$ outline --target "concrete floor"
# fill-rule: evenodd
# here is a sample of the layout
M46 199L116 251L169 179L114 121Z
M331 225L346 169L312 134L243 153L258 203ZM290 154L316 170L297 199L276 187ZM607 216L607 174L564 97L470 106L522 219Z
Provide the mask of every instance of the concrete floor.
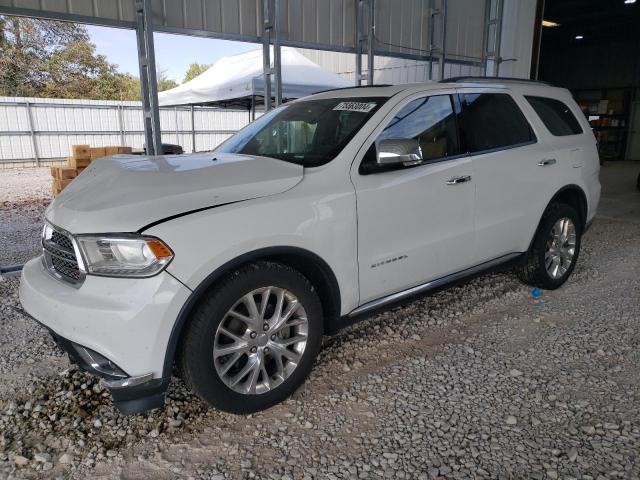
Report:
M601 168L600 179L602 187L601 199L598 210L598 217L640 222L640 191L636 187L638 176L640 173L640 162L634 161L617 161L615 162L606 162Z

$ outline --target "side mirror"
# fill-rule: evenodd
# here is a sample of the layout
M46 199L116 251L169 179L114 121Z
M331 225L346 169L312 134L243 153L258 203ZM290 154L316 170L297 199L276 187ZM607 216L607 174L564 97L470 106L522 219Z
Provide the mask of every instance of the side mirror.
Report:
M422 152L418 141L414 139L384 139L377 143L376 148L376 157L378 166L400 165L405 166L411 166L421 164L423 160Z

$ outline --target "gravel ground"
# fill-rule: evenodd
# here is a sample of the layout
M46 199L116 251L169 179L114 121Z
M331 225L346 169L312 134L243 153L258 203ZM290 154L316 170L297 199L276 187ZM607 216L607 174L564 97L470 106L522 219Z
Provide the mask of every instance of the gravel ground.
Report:
M0 266L5 266L23 263L37 254L44 211L51 201L51 183L50 168L6 169L0 172Z
M21 313L17 297L17 279L0 282L0 478L159 478L271 478L276 479L337 478L574 478L579 479L640 478L640 275L640 222L600 219L584 238L582 255L572 279L561 289L536 298L510 274L492 274L380 315L328 338L309 381L289 401L252 416L236 416L209 409L175 380L165 408L137 417L122 417L93 378L74 370L54 347L43 329Z

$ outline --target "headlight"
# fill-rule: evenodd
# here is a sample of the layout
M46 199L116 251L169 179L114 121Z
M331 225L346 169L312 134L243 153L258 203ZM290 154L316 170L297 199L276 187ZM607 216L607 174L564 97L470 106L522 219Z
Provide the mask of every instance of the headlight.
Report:
M134 235L95 236L91 235L77 235L75 239L81 251L87 273L95 275L121 277L150 277L162 271L170 262L173 258L173 253L168 246L157 238Z

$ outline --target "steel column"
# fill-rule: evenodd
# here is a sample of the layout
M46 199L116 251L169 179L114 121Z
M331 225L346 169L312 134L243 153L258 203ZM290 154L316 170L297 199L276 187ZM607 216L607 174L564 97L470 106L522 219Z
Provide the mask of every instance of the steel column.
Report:
M117 106L118 123L118 127L120 134L120 146L125 146L124 135L123 109L121 104Z
M141 89L143 108L146 150L147 154L153 155L162 154L160 124L154 49L153 30L151 18L151 7L150 0L136 0L136 31L140 73Z
M487 0L486 7L486 16L485 37L483 41L485 48L483 55L485 76L498 76L500 64L502 61L500 54L504 0ZM491 62L491 68L489 68L489 62Z
M363 6L364 0L358 0L356 7L356 40L355 75L355 86L360 86L362 81L362 50L363 36L362 32L363 22Z
M177 107L174 107L174 117L175 127L176 143L179 144L181 143L180 139L178 121L178 111Z
M366 0L358 0L356 15L356 72L355 85L360 86L365 77L362 71L362 57L364 50L365 40L367 44L367 72L366 79L368 85L373 85L374 61L375 21L375 5L374 0L368 0L367 19L367 33L364 32L365 4Z
M256 99L255 95L252 95L251 97L250 122L255 121L256 115L255 117L256 105Z
M374 50L375 28L375 0L369 0L369 16L367 40L367 63L368 67L367 78L368 85L373 85L374 67L374 56L373 52Z
M497 2L496 34L495 35L495 65L494 63L495 75L493 76L499 76L500 63L503 61L500 54L501 50L501 40L502 30L503 16L504 0L496 0Z
M37 141L34 126L33 118L30 104L27 100L25 103L27 112L27 117L30 135L34 156L36 162L36 166L40 167L40 158L38 150Z
M271 86L271 76L273 71L271 67L270 54L271 37L273 26L271 19L271 0L262 0L263 12L263 67L264 89L264 106L265 112L269 111L272 107Z
M196 139L195 118L195 112L194 105L191 105L190 108L191 124L192 146L192 152L195 153L196 151Z
M442 0L441 9L442 26L441 31L441 49L439 61L439 79L440 81L444 80L445 67L446 53L446 36L447 14L447 4L448 0Z
M282 101L282 81L281 58L280 28L281 6L281 0L273 0L275 4L273 11L274 18L273 21L273 25L274 63L275 91L275 107L281 105Z
M447 12L447 0L440 0L440 6L436 9L436 0L429 0L429 27L428 31L429 37L429 54L428 79L433 81L433 73L434 53L438 53L439 80L443 80L445 67L446 55L446 34ZM436 16L439 20L440 24L440 30L439 47L436 41Z

